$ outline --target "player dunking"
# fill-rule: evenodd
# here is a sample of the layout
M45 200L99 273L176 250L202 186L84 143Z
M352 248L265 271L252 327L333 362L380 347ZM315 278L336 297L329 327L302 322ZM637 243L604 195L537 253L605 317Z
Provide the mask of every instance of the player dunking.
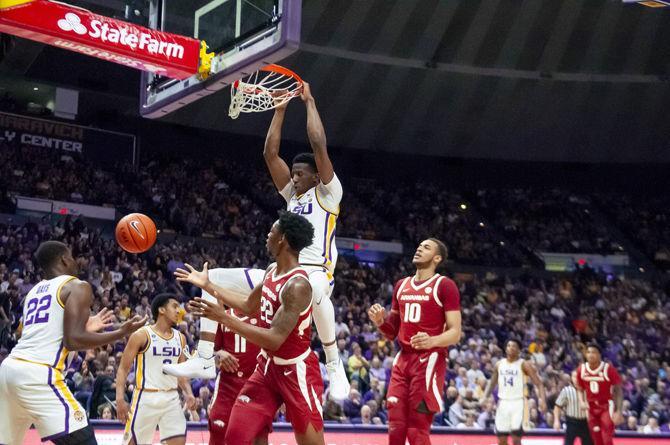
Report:
M333 275L337 259L337 250L335 242L335 230L343 191L328 154L325 131L308 84L305 82L301 98L307 107L307 134L313 153L300 154L293 159L291 170L279 154L281 132L287 104L277 107L265 141L264 156L273 181L280 194L287 202L287 210L304 216L313 225L315 235L312 243L300 252L299 261L308 272L314 299L314 321L325 352L330 385L330 395L336 399L345 399L349 393L349 383L336 347L334 307L330 299L334 284ZM201 338L198 344L198 357L179 365L169 365L164 368L166 373L193 378L215 378L215 369L213 357L214 343L217 324L203 317L200 322ZM262 269L233 269L214 269L209 272L209 279L221 287L245 296L265 277ZM202 296L212 302L217 301L205 291Z
M116 378L116 406L118 419L126 423L123 444L141 445L152 444L155 431L158 425L161 443L169 445L184 445L186 438L186 422L181 406L177 388L181 388L187 406L192 410L196 404L188 380L167 375L162 372L162 364L185 360L184 349L186 341L184 335L175 329L179 315L180 305L174 295L164 293L154 297L151 306L152 313L155 323L139 330L130 337L122 356ZM127 377L133 362L135 370L135 386L130 408L124 397Z
M370 318L384 335L391 340L398 338L401 350L394 361L387 398L387 405L389 416L389 445L404 445L408 439L411 445L430 444L430 427L435 413L443 410L442 395L445 380L448 346L458 343L461 333L460 295L455 282L435 272L436 268L447 259L447 247L434 237L420 243L413 258L416 273L397 282L394 289L391 312L386 318L384 308L378 304L373 305L368 312Z
M602 361L600 347L595 343L587 345L586 356L587 362L580 365L577 370L577 387L583 390L580 394L583 409L588 409L588 423L591 436L595 445L612 445L613 441L615 425L623 422L622 409L623 397L621 377L615 368L610 364ZM614 396L615 410L610 418L609 404ZM586 400L582 399L585 395Z
M117 330L101 333L92 332L100 325L92 328L89 317L93 296L90 284L77 279L78 266L69 249L65 244L55 241L46 241L39 246L35 255L37 262L44 272L46 279L36 284L25 298L23 313L23 331L20 340L0 367L0 444L22 445L24 436L31 424L35 425L43 441L49 440L58 445L97 444L93 430L88 423L84 410L65 384L63 373L68 352L90 349L117 341L137 330L144 325L147 319L136 316L123 324Z
M522 346L519 340L511 339L506 342L506 357L496 363L492 376L485 390L482 400L487 400L491 395L493 388L498 387L498 395L499 401L496 412L495 421L495 427L499 445L507 445L510 434L514 445L520 445L524 423L524 419L527 415L526 398L525 390L527 377L531 379L537 390L539 397L538 408L540 412L546 412L546 398L544 386L538 375L534 365L520 356Z
M179 280L190 282L216 296L224 304L246 314L260 313L259 326L254 326L228 314L221 305L199 297L189 304L194 313L217 321L263 349L267 358L254 372L242 389L233 407L225 440L227 445L247 445L267 435L277 409L284 403L298 444L324 444L321 396L323 389L318 360L310 348L312 301L312 291L307 272L298 263L299 252L311 244L314 231L308 220L299 215L287 212L282 214L268 234L267 247L276 264L269 267L262 283L256 286L248 297L242 299L209 281L206 266L200 272L187 265L190 272L180 269L174 273Z
M220 324L216 335L215 346L220 364L220 370L216 383L209 416L210 445L219 445L224 444L225 435L228 427L232 408L242 388L257 366L260 349L257 345L248 341L239 334ZM238 313L230 308L227 312L231 317L237 317L241 321L252 325L257 325L259 321L259 314L248 316Z

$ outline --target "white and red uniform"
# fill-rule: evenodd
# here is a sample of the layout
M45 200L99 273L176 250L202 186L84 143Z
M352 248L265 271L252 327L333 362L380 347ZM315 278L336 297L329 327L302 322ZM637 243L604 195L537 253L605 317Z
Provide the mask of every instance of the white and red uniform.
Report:
M428 435L432 414L428 416L417 411L422 405L433 414L443 409L442 393L443 393L448 356L446 348L436 348L429 350L415 350L411 345L410 339L419 332L424 332L431 336L436 336L444 332L447 312L460 310L460 295L454 282L446 277L436 274L429 279L421 282L416 281L414 277L408 277L395 284L392 304L392 314L380 329L387 337L394 338L396 333L401 350L395 358L387 398L387 405L389 409L389 424L390 444L400 443L404 445L406 436L411 444L430 443ZM399 320L392 322L394 312L399 313Z
M612 390L613 386L621 384L622 380L616 369L610 363L602 362L595 370L590 369L588 363L581 364L577 370L577 383L579 388L585 391L589 409L588 421L590 433L595 445L612 445L614 434L614 424L611 418L609 410L610 399L612 401Z
M232 409L241 389L254 371L258 363L259 347L220 324L215 337L215 351L223 350L234 356L238 361L239 366L236 372L232 373L221 370L218 375L209 416L210 445L218 445L223 444ZM227 313L251 325L258 325L258 314L251 317L237 314L230 308Z
M240 392L233 408L226 437L226 444L251 444L255 438L267 431L279 407L285 403L287 416L297 434L303 434L310 424L318 431L323 430L322 407L323 382L321 377L318 359L310 349L312 313L312 302L300 315L295 326L282 345L274 352L262 352L268 357L264 367L258 366ZM272 268L267 274L263 283L259 326L270 329L273 318L283 303L283 292L286 285L293 280L309 280L307 272L300 266L282 275L275 276L276 268Z

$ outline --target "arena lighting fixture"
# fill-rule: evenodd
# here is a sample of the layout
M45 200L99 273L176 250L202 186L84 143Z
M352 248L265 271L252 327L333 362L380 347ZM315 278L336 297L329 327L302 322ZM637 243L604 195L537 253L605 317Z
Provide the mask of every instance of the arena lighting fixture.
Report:
M466 210L467 209L467 205L463 203L461 205L460 203L460 207L462 210Z
M479 225L480 227L484 227L484 223L482 222L480 222Z

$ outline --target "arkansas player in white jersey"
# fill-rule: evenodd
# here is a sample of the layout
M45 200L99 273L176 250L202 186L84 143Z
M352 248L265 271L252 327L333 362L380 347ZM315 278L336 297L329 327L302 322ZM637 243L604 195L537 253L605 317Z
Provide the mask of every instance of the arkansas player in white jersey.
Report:
M309 84L305 83L301 97L307 108L307 134L313 153L304 153L294 157L291 169L279 155L281 132L287 104L277 107L265 141L264 157L275 186L287 203L287 210L304 216L314 227L314 238L312 243L300 252L299 261L308 273L313 292L314 308L314 321L325 352L330 385L330 395L337 400L345 399L349 393L349 383L336 347L334 307L330 299L334 285L333 274L337 259L335 236L336 224L343 192L341 183L335 174L328 154L325 133ZM182 364L164 366L164 372L174 375L195 378L215 378L215 368L213 358L214 342L217 324L203 317L200 322L201 338L198 344L198 357ZM219 269L209 270L209 279L226 290L245 296L263 279L264 271L259 269ZM203 297L213 302L217 300L204 290Z
M186 265L190 272L179 268L175 273L178 280L187 281L207 291L219 299L219 303L213 303L206 299L197 298L188 305L194 314L215 320L262 348L267 359L257 368L242 389L232 410L224 443L246 445L266 438L274 416L281 403L285 404L288 418L292 425L298 444L324 444L322 415L321 411L323 386L317 356L310 350L312 303L312 291L307 272L298 262L298 252L311 244L314 228L303 216L287 212L281 215L268 234L267 247L276 264L269 267L262 283L256 286L249 296L242 298L209 281L206 265L202 271L196 271L190 265ZM223 304L250 316L260 310L259 326L253 326L227 313Z
M386 318L384 308L377 303L368 310L369 317L386 338L399 341L401 350L395 358L386 400L389 416L389 445L403 445L409 440L410 445L430 445L430 428L434 414L444 409L441 396L444 387L447 361L447 347L460 341L461 329L460 296L455 282L437 273L436 269L447 257L447 247L434 237L421 242L412 260L417 269L414 276L405 278L397 282L394 289L391 312Z
M25 433L34 423L43 441L49 440L58 445L71 445L75 444L92 445L97 443L92 428L88 424L85 411L65 384L63 373L66 357L70 351L86 350L112 343L130 334L144 325L147 318L134 317L115 331L100 333L94 331L103 327L99 322L94 327L89 317L93 296L90 284L75 278L79 272L77 263L70 250L65 244L55 241L46 241L38 247L35 257L46 278L34 286L25 298L22 321L24 326L21 339L0 366L0 444L22 445Z

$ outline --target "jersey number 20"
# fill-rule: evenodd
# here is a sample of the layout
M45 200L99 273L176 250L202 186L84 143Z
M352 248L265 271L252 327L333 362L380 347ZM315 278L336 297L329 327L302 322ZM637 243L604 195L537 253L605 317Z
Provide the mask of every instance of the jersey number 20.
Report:
M406 303L404 313L404 322L410 322L415 323L419 321L421 316L421 305L418 303Z

